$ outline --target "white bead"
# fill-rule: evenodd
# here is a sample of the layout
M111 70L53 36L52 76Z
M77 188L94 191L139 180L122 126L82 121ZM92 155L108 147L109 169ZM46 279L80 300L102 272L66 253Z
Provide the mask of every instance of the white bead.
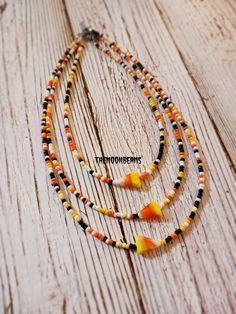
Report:
M120 186L122 186L124 182L124 178L122 177L113 181L113 185Z

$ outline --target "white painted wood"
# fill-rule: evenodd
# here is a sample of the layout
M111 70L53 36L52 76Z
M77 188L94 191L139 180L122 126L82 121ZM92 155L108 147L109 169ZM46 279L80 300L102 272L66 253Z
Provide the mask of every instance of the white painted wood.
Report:
M0 278L1 284L0 313L222 313L232 313L235 306L235 196L235 187L233 163L235 152L232 145L235 139L233 122L236 114L222 111L222 102L229 111L236 93L233 80L235 41L235 5L229 1L220 2L176 1L147 2L131 1L73 1L8 2L0 5L0 45L1 139L0 162L1 166L0 203L2 214L0 222ZM139 59L154 70L163 86L171 95L197 134L207 166L207 187L200 213L189 232L179 242L145 257L110 248L82 233L80 228L64 212L56 195L50 186L41 151L39 118L41 109L41 102L47 79L60 54L79 29L80 21L107 32L115 39L138 55ZM152 160L158 149L158 132L145 100L133 83L117 66L89 45L82 62L74 91L73 114L77 141L91 165L105 172L105 166L95 164L94 156L106 155L143 156L141 169ZM111 191L88 176L71 157L63 132L62 115L62 102L56 103L55 128L60 154L65 170L79 186L83 193L100 204L122 210L134 211L143 207L150 199L159 198L170 189L177 170L176 147L169 128L168 152L165 156L160 171L142 192L115 189ZM193 159L190 153L187 177L175 202L164 212L165 218L162 223L134 222L119 222L96 214L80 205L79 208L90 224L118 239L133 240L134 234L143 234L157 238L167 235L188 212L195 193L196 174ZM111 175L120 175L132 168L128 165L108 165L107 169ZM59 94L60 101L65 87L62 83L62 90ZM220 28L211 24L215 18ZM221 28L225 38L218 34ZM218 69L213 66L219 63Z

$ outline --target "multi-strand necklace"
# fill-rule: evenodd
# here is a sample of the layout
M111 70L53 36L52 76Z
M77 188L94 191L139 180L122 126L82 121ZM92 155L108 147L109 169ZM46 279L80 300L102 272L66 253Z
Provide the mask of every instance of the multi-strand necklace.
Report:
M148 69L143 66L138 59L133 56L127 51L122 50L118 43L114 42L109 42L108 37L101 34L94 30L86 28L68 47L61 57L52 73L47 85L47 94L44 98L43 105L43 110L41 118L42 136L42 143L45 160L49 173L51 179L51 183L58 195L64 207L81 227L86 232L97 238L101 241L114 247L133 250L139 253L144 253L166 244L179 237L188 227L193 220L199 207L203 193L205 181L202 159L200 155L195 136L177 108L163 90L158 82L153 76ZM82 53L87 42L92 42L100 51L104 53L122 67L135 82L139 87L146 98L157 123L160 134L159 141L159 151L157 157L151 165L143 172L132 171L120 178L110 178L109 176L101 174L92 169L82 156L75 141L70 123L71 114L70 103L71 90L73 85L76 72ZM119 212L99 206L81 193L73 183L72 179L65 174L54 150L52 131L53 125L53 106L55 103L55 94L61 74L68 63L71 58L72 63L67 80L66 89L66 93L64 99L64 127L70 149L73 155L78 161L81 166L91 175L98 180L112 186L117 186L125 188L133 188L137 189L141 187L142 182L150 178L153 172L157 170L163 155L165 144L165 124L161 113L165 114L172 127L178 148L179 152L179 167L173 187L168 194L165 195L163 199L158 201L154 200L135 213ZM189 141L196 160L198 175L198 183L197 194L189 214L173 233L159 240L154 239L140 235L135 237L135 243L125 243L121 241L116 241L97 231L86 223L79 213L73 207L66 194L71 193L80 201L88 207L100 213L114 218L125 219L161 219L163 207L169 204L174 198L181 184L185 168L185 154L182 134L185 134L186 141Z

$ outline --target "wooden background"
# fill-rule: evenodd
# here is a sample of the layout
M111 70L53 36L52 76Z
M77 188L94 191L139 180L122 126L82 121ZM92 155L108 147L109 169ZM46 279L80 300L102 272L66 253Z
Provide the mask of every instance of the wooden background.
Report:
M233 313L235 308L235 168L236 152L235 148L236 48L236 2L232 0L193 0L105 1L59 0L47 1L7 0L0 3L0 100L1 104L0 195L1 216L0 223L0 313ZM41 102L49 75L62 51L80 29L81 21L109 34L136 55L157 74L161 83L171 96L195 131L200 142L207 166L206 192L200 212L190 231L179 241L146 257L124 251L114 250L84 234L65 212L50 185L41 150L40 129ZM127 172L134 165L96 165L94 156L143 156L142 163L136 168L141 169L154 158L158 149L158 132L145 100L133 83L116 65L89 46L82 61L73 95L73 116L77 141L91 165L104 172L117 176ZM58 102L56 110L56 132L60 157L66 170L84 193L103 206L134 211L141 208L152 198L160 199L170 188L177 172L176 146L171 133L168 142L168 150L160 171L141 192L115 189L111 190L88 177L71 157L63 132L62 121L62 103ZM79 208L89 223L115 238L133 240L134 235L141 234L158 238L169 233L188 212L196 192L196 175L192 154L189 154L187 177L176 200L164 213L165 218L162 223L136 222L119 222L93 213L80 205Z

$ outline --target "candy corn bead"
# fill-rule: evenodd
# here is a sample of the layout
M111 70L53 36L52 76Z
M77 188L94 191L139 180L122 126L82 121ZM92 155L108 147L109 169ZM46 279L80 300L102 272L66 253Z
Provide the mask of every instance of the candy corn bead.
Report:
M140 254L144 254L152 250L153 250L158 247L156 241L151 238L140 235L139 235L135 237L135 243L137 247L137 253Z
M125 176L124 181L124 187L129 188L134 188L139 189L141 186L141 182L138 172L134 171L132 171L132 172Z
M162 215L161 207L160 204L155 201L152 201L139 212L139 216L144 219L160 219Z

